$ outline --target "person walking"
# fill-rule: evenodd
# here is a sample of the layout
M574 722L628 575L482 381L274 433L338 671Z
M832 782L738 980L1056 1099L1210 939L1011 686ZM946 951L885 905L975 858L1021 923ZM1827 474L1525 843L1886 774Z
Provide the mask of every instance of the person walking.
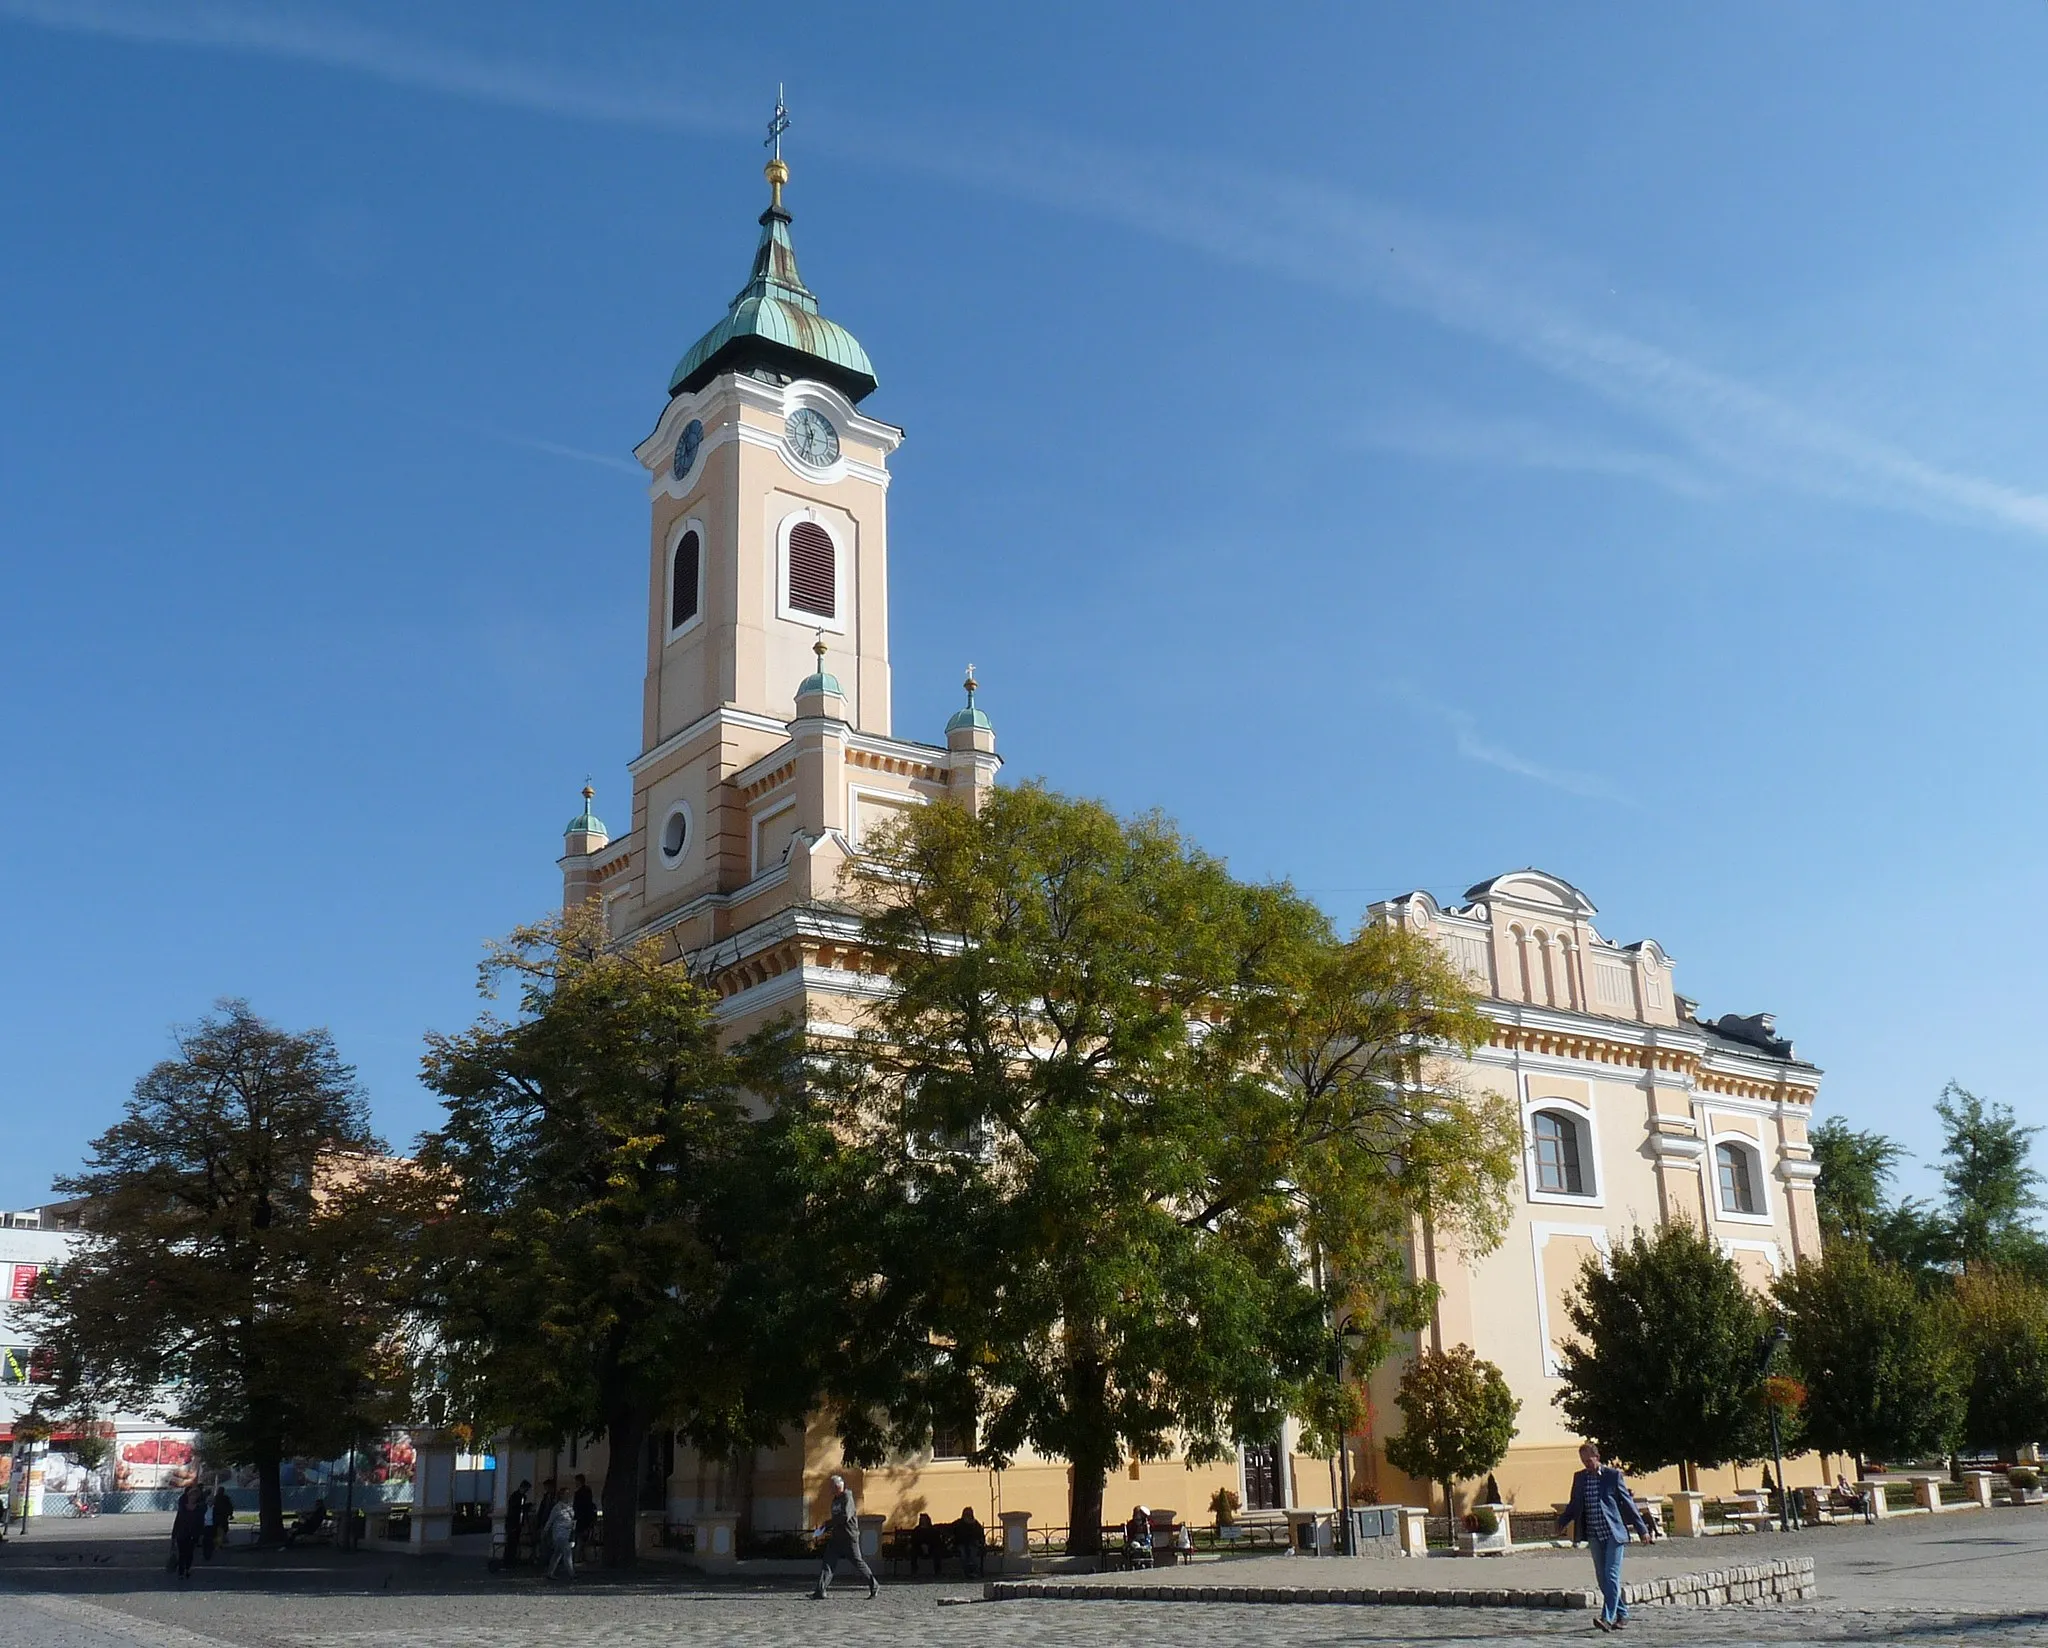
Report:
M567 1497L558 1495L552 1504L543 1537L545 1554L545 1575L550 1579L573 1580L575 1527L573 1502Z
M878 1594L879 1586L860 1550L857 1503L842 1474L834 1473L829 1478L831 1494L827 1521L814 1530L813 1537L824 1539L820 1572L812 1596L813 1600L824 1600L834 1579L836 1561L851 1561L857 1574L866 1581L870 1600Z
M1625 1627L1629 1612L1622 1598L1622 1566L1630 1530L1647 1544L1650 1535L1619 1469L1602 1464L1598 1448L1589 1441L1579 1449L1582 1468L1574 1476L1569 1504L1558 1516L1558 1531L1571 1524L1588 1543L1602 1600L1601 1612L1595 1623L1599 1629L1611 1631Z
M509 1568L517 1563L519 1547L528 1510L531 1481L523 1478L512 1493L508 1495L504 1520L504 1548L502 1563Z
M206 1519L205 1505L200 1488L195 1483L182 1491L177 1504L172 1530L175 1570L180 1581L189 1581L192 1572L195 1550L202 1536Z
M217 1481L216 1492L211 1503L207 1527L203 1539L204 1556L210 1561L216 1547L225 1550L228 1544L233 1514L233 1505L223 1478Z

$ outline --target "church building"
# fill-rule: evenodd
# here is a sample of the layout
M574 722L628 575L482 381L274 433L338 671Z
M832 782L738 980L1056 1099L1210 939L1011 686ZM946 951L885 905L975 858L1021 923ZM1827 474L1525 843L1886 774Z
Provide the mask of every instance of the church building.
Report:
M841 870L871 832L911 807L946 799L977 809L998 774L994 733L970 671L961 708L929 740L897 731L891 703L887 512L891 460L904 432L864 410L878 382L861 343L826 315L798 272L778 145L751 272L724 314L677 362L655 428L636 449L649 485L646 668L628 826L614 837L586 803L567 828L560 863L566 904L597 900L615 937L660 935L711 982L735 1038L786 1014L820 1029L848 1023L881 986L858 963L858 923L836 897ZM1480 883L1455 907L1420 892L1373 907L1369 917L1429 933L1471 977L1496 1028L1466 1074L1513 1099L1525 1122L1524 1176L1507 1244L1487 1256L1465 1256L1418 1227L1411 1259L1442 1291L1425 1343L1467 1343L1503 1368L1522 1402L1521 1435L1498 1480L1527 1509L1562 1495L1574 1444L1553 1405L1561 1301L1585 1258L1664 1220L1686 1218L1713 1232L1758 1283L1817 1246L1805 1128L1819 1078L1763 1016L1705 1021L1675 989L1671 959L1652 941L1619 947L1593 928L1594 906L1568 883L1529 869ZM810 1527L837 1451L818 1430L735 1471L657 1443L646 1510L673 1523L740 1514L762 1531ZM947 1521L969 1503L992 1529L1002 1511L1028 1510L1040 1527L1065 1522L1068 1474L1063 1461L1023 1459L999 1474L966 1465L967 1437L939 1435L929 1455L853 1476L864 1510L907 1521L924 1509ZM1245 1439L1236 1460L1192 1469L1179 1460L1128 1467L1132 1481L1111 1484L1109 1506L1136 1500L1206 1522L1212 1495L1227 1487L1250 1509L1334 1503L1336 1466L1295 1452L1293 1435ZM1423 1503L1429 1490L1398 1475L1367 1435L1354 1441L1353 1502ZM601 1446L504 1460L506 1479L603 1470ZM1372 1377L1376 1426L1392 1422L1399 1357Z

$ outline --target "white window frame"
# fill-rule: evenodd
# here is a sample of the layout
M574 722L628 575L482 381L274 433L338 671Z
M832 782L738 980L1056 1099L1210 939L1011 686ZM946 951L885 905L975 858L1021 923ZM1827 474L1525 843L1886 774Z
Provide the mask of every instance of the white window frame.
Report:
M1759 1225L1776 1224L1768 1173L1765 1168L1762 1145L1751 1135L1736 1131L1715 1131L1709 1135L1706 1162L1711 1184L1710 1199L1717 1222ZM1750 1158L1752 1188L1758 1200L1758 1212L1746 1213L1726 1207L1722 1197L1719 1152L1724 1145L1746 1150Z
M666 643L673 643L702 625L705 618L706 566L708 558L708 537L702 519L691 515L678 522L668 535L664 576L665 605L663 611ZM684 536L695 530L699 543L696 598L693 616L680 625L671 624L675 603L675 569L677 552Z
M1597 1118L1591 1096L1583 1100L1556 1094L1530 1096L1525 1076L1521 1112L1526 1199L1531 1203L1580 1207L1604 1207L1604 1169L1599 1155ZM1534 1123L1537 1112L1555 1108L1577 1122L1581 1130L1580 1168L1588 1189L1581 1194L1541 1189L1538 1171Z
M810 630L822 629L838 635L848 633L852 560L846 532L817 509L807 507L788 512L777 525L775 540L775 617ZM794 526L808 520L824 530L834 545L835 615L828 618L794 607L789 600L789 542Z
M1611 1236L1607 1226L1601 1225L1533 1221L1530 1226L1540 1352L1544 1376L1551 1379L1562 1378L1562 1368L1556 1357L1550 1321L1550 1310L1543 1254L1551 1238L1558 1236L1581 1238L1591 1241L1604 1262L1612 1258Z
M791 796L749 817L749 851L752 876L757 877L785 862L785 858L772 865L761 862L761 850L762 828L784 814L794 811L797 798Z
M696 830L693 811L687 800L676 800L664 813L660 829L655 836L655 850L664 868L679 869L689 857L696 840ZM684 838L681 850L672 856L667 852L666 842L669 823L679 815L684 820Z

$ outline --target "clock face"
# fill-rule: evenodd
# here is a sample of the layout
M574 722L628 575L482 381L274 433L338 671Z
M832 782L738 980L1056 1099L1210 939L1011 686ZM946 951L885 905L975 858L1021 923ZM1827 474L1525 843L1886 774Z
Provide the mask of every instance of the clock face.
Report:
M700 420L692 419L686 426L677 440L672 461L672 472L675 479L680 482L691 472L703 438L703 427Z
M812 408L804 407L791 414L786 422L786 438L789 449L799 460L815 468L827 467L839 458L840 446L836 430L824 415Z

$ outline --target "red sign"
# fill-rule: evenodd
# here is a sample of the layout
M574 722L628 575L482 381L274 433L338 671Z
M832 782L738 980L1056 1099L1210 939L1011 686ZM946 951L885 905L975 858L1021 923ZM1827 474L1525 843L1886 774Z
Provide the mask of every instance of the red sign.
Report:
M31 1264L15 1264L12 1268L11 1287L9 1297L11 1301L26 1301L33 1297L39 1270L38 1266Z

